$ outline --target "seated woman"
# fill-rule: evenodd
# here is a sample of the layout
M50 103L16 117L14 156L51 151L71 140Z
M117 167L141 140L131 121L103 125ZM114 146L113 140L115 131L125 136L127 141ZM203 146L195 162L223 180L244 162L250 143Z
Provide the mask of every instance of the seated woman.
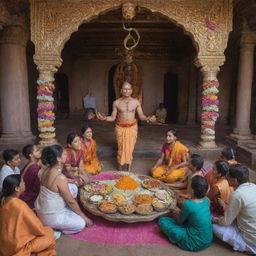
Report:
M175 184L170 184L169 186L181 197L186 198L190 198L191 192L191 184L192 178L196 176L197 175L203 176L201 170L203 168L204 160L202 156L198 154L192 154L190 157L187 170L187 177L183 182ZM183 198L182 202L184 200Z
M67 146L65 149L66 156L66 160L64 166L63 174L68 178L69 178L69 182L73 183L77 183L77 185L80 185L89 181L89 178L84 168L83 155L81 140L79 136L75 133L70 133L67 137ZM68 186L71 187L71 184Z
M51 228L43 226L41 222L32 210L28 206L26 203L19 199L19 197L25 190L25 185L20 175L14 174L6 177L3 183L3 187L0 210L0 251L0 256L19 255L30 255L32 252L39 256L53 256L57 255L55 249L55 242L53 230Z
M159 224L160 228L165 234L172 243L177 244L181 248L185 250L194 251L199 251L207 248L211 245L213 237L212 226L211 222L212 218L210 214L210 205L208 200L205 196L208 189L208 185L206 180L200 176L196 176L192 178L191 189L191 200L186 200L182 205L181 210L175 209L172 213L174 217L173 218L165 217L161 217L159 220Z
M221 153L220 160L223 161L227 162L230 165L234 165L239 163L235 160L235 151L230 147L225 147L222 151ZM216 183L216 179L213 174L213 168L206 173L205 177L209 185L210 189L211 189L214 184Z
M213 169L213 178L214 176L216 182L214 183L210 189L207 194L208 198L210 199L212 203L213 211L220 215L223 215L230 198L230 197L233 192L233 188L229 186L229 184L226 178L226 176L229 170L229 165L227 162L221 161L216 161L214 166Z
M185 177L187 163L188 165L189 152L188 148L179 142L175 136L173 131L171 130L167 132L167 138L166 136L167 143L164 144L162 148L162 153L160 159L156 163L152 169L152 176L157 179L171 184Z
M21 161L19 153L20 152L14 149L5 149L3 153L3 158L5 163L2 167L0 171L0 193L2 189L2 185L5 178L6 177L9 175L14 174L20 174L20 170L19 167L18 167Z
M84 169L89 173L93 175L95 175L101 172L102 170L102 168L99 160L97 156L96 149L96 141L91 137L93 137L93 133L91 128L88 126L84 127L83 126L81 130L82 138L82 147L84 159Z
M213 232L218 238L231 245L235 251L248 252L256 255L256 202L255 198L256 190L256 185L249 182L249 170L245 166L239 165L232 165L229 170L227 177L229 185L234 187L235 189L230 198L228 206L223 216L219 218L214 218L213 221Z
M41 160L47 168L39 172L39 177L41 181L41 186L39 194L35 202L35 209L39 217L44 224L62 232L65 234L71 234L79 232L86 226L91 226L92 222L81 210L77 202L72 196L68 186L68 180L62 173L62 167L66 160L66 153L59 144L43 148Z
M40 164L39 163L41 156L41 152L39 148L35 145L29 144L23 148L22 152L25 158L29 160L25 167L23 169L21 173L21 175L25 183L26 188L24 193L22 194L21 194L20 198L28 204L30 208L34 208L34 203L37 197L40 190L40 182L38 177L38 173L41 168Z

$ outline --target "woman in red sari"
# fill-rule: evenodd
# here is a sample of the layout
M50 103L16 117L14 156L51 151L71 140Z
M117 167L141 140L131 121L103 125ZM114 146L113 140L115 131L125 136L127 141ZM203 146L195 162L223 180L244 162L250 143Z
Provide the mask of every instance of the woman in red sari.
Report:
M101 172L102 170L100 162L97 156L96 149L96 141L91 137L93 137L93 133L91 128L88 126L86 127L82 127L81 131L82 135L82 147L84 159L84 169L89 173L93 175L95 175Z
M21 175L24 181L26 186L25 192L19 197L28 204L30 208L34 208L34 203L39 193L40 189L40 182L38 177L38 173L41 168L40 164L39 163L41 156L41 151L36 145L28 144L23 148L22 152L25 157L25 158L29 160L28 162L21 172Z
M86 183L90 180L86 173L84 168L83 153L82 149L81 140L78 134L74 133L70 133L67 137L67 146L65 149L66 157L66 161L64 167L63 173L68 179L69 177L69 182L74 183L81 185L81 183Z

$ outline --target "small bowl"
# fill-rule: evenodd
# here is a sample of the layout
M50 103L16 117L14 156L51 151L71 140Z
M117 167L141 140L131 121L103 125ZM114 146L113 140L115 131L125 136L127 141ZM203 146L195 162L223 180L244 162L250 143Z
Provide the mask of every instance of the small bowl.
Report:
M93 195L89 197L89 202L95 204L97 204L104 199L102 195Z
M118 206L118 210L122 213L120 214L126 215L130 215L134 213L136 209L136 207L133 203L129 203L125 202L123 203L122 203Z
M155 210L159 212L162 212L167 210L168 208L168 203L165 202L160 200L156 200L152 203L154 210Z
M153 206L152 208L151 204L140 204L138 205L137 205L136 209L136 213L140 215L148 215L152 213L153 211Z

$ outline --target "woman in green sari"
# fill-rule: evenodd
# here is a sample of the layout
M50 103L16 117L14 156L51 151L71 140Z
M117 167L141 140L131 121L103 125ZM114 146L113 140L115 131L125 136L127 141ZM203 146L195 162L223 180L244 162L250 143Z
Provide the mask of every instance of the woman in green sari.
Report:
M199 176L195 176L192 180L191 187L191 200L187 200L183 202L181 209L177 208L172 212L172 218L167 217L163 217L159 219L159 225L161 230L166 234L168 238L172 243L177 244L181 248L185 250L194 251L199 251L207 248L211 245L213 236L212 225L212 218L210 212L210 205L208 200L205 196L207 192L208 188L208 184L204 177Z

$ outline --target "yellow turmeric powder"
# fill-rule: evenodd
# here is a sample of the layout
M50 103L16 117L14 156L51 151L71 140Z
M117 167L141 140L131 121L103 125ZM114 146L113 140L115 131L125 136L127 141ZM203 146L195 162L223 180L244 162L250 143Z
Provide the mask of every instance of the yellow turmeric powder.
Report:
M139 184L132 178L128 176L123 176L115 185L115 187L121 190L134 190L138 188L139 186Z

